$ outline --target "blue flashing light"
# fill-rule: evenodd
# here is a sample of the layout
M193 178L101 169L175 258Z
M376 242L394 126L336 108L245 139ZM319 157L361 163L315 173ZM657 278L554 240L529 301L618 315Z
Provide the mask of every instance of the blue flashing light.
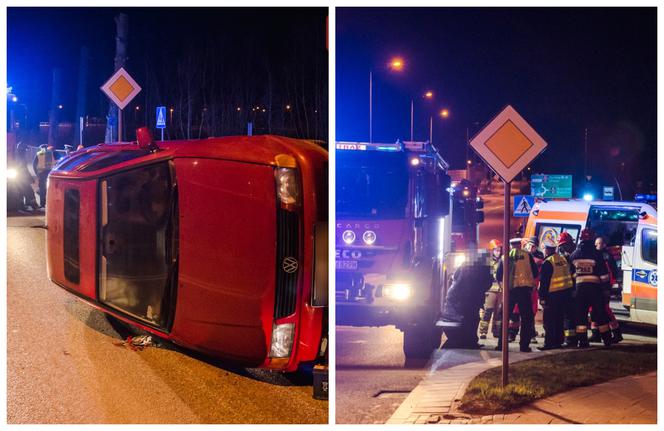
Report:
M590 193L585 193L583 196L583 200L588 202L593 200L593 195Z
M390 147L384 146L378 146L376 149L380 151L400 151L400 148L393 146L388 146Z

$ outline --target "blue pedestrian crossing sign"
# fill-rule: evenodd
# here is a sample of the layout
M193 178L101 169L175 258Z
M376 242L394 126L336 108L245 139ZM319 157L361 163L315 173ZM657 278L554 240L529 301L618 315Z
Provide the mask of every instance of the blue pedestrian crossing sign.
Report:
M162 129L166 128L166 107L164 106L158 106L156 109L156 116L157 120L156 124L156 128Z
M533 206L535 202L535 197L528 195L514 195L514 210L513 215L516 217L528 217Z

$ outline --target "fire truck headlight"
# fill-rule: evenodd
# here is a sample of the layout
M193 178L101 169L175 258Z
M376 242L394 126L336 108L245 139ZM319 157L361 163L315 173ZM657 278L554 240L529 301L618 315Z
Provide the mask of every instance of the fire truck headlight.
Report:
M365 244L369 245L373 245L375 243L376 239L376 235L374 231L369 230L364 232L363 236L363 240Z
M18 171L14 168L8 168L6 172L7 178L8 180L12 180L16 179L18 175Z
M275 171L275 177L277 194L282 206L285 207L299 206L301 198L301 191L298 177L296 169L288 168L277 168Z
M347 230L343 232L342 237L343 241L347 244L349 245L353 243L355 241L356 237L355 233L351 230Z
M388 284L383 286L382 292L383 296L394 300L401 301L405 301L412 296L412 289L410 285L405 283L400 283L396 284Z
M270 358L284 358L289 357L292 349L295 329L295 324L291 323L282 324L274 325L272 333L270 353Z

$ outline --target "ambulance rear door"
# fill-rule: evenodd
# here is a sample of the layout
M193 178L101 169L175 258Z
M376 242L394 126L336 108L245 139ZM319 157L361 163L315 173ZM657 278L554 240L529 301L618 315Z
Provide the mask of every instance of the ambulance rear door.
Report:
M636 235L632 260L631 286L630 303L630 312L631 320L636 322L657 325L657 226L653 224L649 224L639 223Z

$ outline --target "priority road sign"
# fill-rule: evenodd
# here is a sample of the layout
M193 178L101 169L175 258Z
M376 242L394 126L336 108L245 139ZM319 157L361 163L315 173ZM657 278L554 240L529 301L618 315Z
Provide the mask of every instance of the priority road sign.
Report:
M514 195L514 208L513 215L516 217L528 217L533 206L535 202L535 197L527 195Z
M123 68L119 68L105 84L100 89L118 106L120 110L124 109L141 90L141 87L136 82Z
M157 119L156 124L156 128L162 129L166 128L166 107L164 106L158 106L156 109L156 117Z
M518 173L522 171L530 162L546 148L547 144L541 136L518 114L514 108L508 105L473 138L470 145L490 168L500 176L504 183L503 243L507 244L509 240L510 218L510 183ZM502 348L502 387L508 384L509 355L508 346L508 325L504 324L501 332ZM507 253L503 253L503 290L502 294L503 304L509 304L509 284L510 264ZM503 322L509 322L509 307L502 307ZM525 206L519 209L525 210ZM528 204L527 200L522 201Z
M518 113L512 106L508 105L473 138L470 145L484 161L491 168L506 182L511 182L517 174L521 172L530 162L546 148L547 144L544 140Z

